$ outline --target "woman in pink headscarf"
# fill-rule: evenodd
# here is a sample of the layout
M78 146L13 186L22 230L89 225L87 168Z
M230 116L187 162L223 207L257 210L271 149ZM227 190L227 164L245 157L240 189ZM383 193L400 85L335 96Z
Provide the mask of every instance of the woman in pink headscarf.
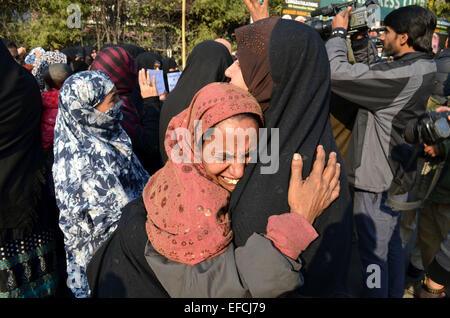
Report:
M134 201L124 208L121 221L111 240L97 251L88 268L88 278L94 297L275 297L292 290L302 284L300 253L318 236L311 223L339 194L339 167L336 163L336 156L332 154L325 169L325 152L319 147L315 167L307 180L302 181L302 159L297 153L294 157L289 192L289 205L292 211L270 217L265 234L254 233L245 246L236 249L231 241L233 236L228 213L229 198L250 160L250 155L255 149L251 137L245 138L245 145L240 144L233 136L233 142L227 142L230 132L256 130L263 125L263 114L258 102L246 91L233 85L225 83L213 83L200 90L192 100L190 107L172 119L167 130L165 145L169 160L164 167L151 177L143 192L142 198Z

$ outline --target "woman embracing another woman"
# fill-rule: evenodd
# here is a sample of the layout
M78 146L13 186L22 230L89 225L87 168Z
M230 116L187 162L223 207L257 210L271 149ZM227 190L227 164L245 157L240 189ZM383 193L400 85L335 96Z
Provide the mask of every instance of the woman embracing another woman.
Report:
M189 107L170 121L165 138L165 148L169 159L165 166L152 176L144 189L142 196L124 207L117 229L103 246L97 250L88 267L88 280L94 297L276 297L297 288L303 284L299 254L318 236L312 225L315 218L339 196L340 187L339 182L340 168L336 161L336 155L332 153L325 168L325 153L322 147L318 147L316 160L308 180L302 180L302 156L293 154L288 202L290 209L270 218L265 231L253 234L244 246L236 248L232 242L233 235L228 210L230 196L244 172L254 152L254 144L247 135L245 142L239 146L238 137L239 131L258 130L263 124L262 111L257 101L245 90L227 83L213 83L206 86L195 95ZM217 138L223 138L222 142L218 142Z

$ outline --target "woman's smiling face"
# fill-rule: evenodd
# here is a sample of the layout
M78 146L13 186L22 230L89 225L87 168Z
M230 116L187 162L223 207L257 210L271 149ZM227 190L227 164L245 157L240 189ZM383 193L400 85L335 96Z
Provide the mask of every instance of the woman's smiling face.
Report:
M230 192L234 190L239 180L243 177L245 168L250 160L249 154L256 150L259 125L257 120L249 116L243 115L229 118L217 124L213 130L219 130L220 133L214 134L210 139L203 142L203 151L202 162L207 175L213 179L217 183ZM237 135L246 132L254 132L254 134L245 135L245 142L243 142L244 138L238 138ZM222 143L215 141L215 136L222 136ZM240 129L241 133L237 131ZM221 148L216 145L222 146Z

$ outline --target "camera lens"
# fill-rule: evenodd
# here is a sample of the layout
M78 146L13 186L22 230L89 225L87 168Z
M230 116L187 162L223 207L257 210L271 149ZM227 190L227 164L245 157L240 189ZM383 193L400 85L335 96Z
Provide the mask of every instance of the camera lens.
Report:
M435 123L435 131L436 133L439 137L444 139L449 137L450 135L450 127L446 118L439 118Z

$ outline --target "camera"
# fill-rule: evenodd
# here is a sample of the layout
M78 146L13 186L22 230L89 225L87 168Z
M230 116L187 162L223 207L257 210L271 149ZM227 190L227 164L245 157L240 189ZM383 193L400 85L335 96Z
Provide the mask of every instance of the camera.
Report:
M315 29L321 36L324 40L328 39L331 34L331 20L325 21L313 18L320 15L324 16L336 16L340 10L349 6L353 6L355 8L352 13L349 20L349 24L347 32L351 34L369 29L376 26L380 20L380 9L378 4L378 0L367 0L363 6L358 7L357 0L341 4L331 4L328 6L317 9L311 12L311 18L307 19L305 23Z
M375 32L378 34L375 36L371 36L369 37L371 41L375 44L376 49L383 48L383 44L379 37L379 35L380 33L385 31L385 29L384 27L380 27L378 28L372 28L371 27L370 32Z
M430 111L423 116L417 120L412 120L408 122L405 128L404 132L404 136L406 141L411 144L422 144L433 145L437 144L450 136L450 127L448 119L448 116L450 116L450 111L442 112L438 113L434 111Z

